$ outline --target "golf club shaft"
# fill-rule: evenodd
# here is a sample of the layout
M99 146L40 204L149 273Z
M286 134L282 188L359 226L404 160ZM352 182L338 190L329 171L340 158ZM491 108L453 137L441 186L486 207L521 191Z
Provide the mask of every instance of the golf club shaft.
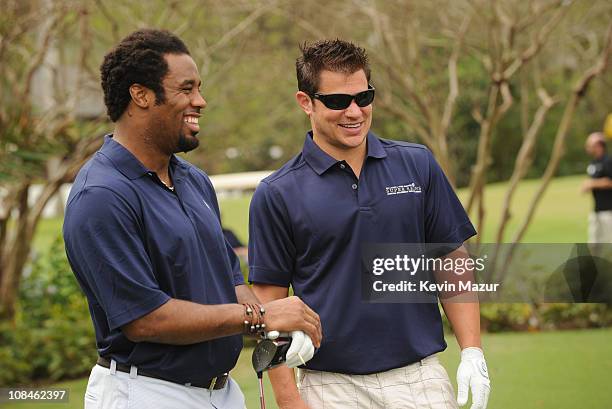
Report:
M257 372L257 376L259 381L260 403L260 407L261 409L265 409L264 387L263 380L263 372Z

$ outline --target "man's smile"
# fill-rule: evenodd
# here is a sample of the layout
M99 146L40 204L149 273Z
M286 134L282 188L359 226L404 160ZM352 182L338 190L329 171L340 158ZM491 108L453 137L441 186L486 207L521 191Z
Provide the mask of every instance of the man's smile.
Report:
M186 114L184 117L184 123L187 124L188 128L194 132L199 132L200 129L199 124L199 118L200 114L196 113L189 113L191 114Z

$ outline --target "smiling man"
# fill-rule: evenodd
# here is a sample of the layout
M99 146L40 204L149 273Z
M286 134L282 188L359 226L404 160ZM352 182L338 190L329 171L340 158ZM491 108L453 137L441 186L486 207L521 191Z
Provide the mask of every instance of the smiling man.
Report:
M96 335L99 358L91 373L85 395L85 409L135 408L164 409L245 408L244 397L228 373L235 365L242 347L242 334L256 335L261 327L281 331L303 331L310 336L298 338L319 345L322 335L318 316L297 297L262 305L244 283L237 258L222 234L218 204L211 182L205 173L174 154L192 150L199 145L199 117L207 104L200 92L201 82L197 68L185 44L170 32L157 30L140 30L128 36L106 55L101 66L102 85L109 117L116 125L113 134L106 136L103 146L79 172L68 200L64 224L64 237L68 258L77 279L87 297Z
M362 301L360 283L362 245L368 243L453 243L458 247L476 233L464 210L432 154L422 145L382 139L370 132L375 91L370 82L370 70L364 49L344 41L334 40L305 45L296 63L298 86L297 103L309 118L312 129L306 136L302 152L259 185L252 200L250 214L249 268L254 291L260 299L269 301L288 296L288 287L321 315L325 338L313 359L300 368L297 388L292 370L280 367L269 372L278 404L282 409L421 409L451 409L467 402L470 388L474 408L485 409L490 385L480 341L479 303L442 303L462 351L458 372L459 398L455 400L448 376L435 355L446 348L438 304L375 304Z

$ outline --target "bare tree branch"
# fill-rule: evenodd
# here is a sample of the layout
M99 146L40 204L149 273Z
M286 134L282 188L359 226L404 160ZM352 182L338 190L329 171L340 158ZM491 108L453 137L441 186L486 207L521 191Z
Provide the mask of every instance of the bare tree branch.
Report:
M100 11L101 11L103 16L107 19L111 26L112 38L114 43L119 42L119 25L117 21L113 15L108 9L102 0L95 0L95 3Z
M527 62L537 54L542 48L550 34L567 13L568 8L562 0L560 3L561 7L557 8L556 12L549 21L545 24L543 26L537 34L534 40L527 49L522 52L502 73L502 78L507 79L511 78L517 70L518 70Z
M208 53L211 55L225 46L233 39L243 32L265 13L276 6L276 1L270 1L258 7L254 10L244 19L234 27L228 31L214 44L209 48Z
M38 51L32 59L26 71L24 82L24 88L21 94L25 102L29 97L32 85L32 80L35 73L43 61L49 50L51 41L55 34L61 20L60 14L54 14L51 18L43 33L41 44Z
M278 14L288 18L301 28L307 33L311 35L316 38L323 38L327 37L325 33L319 28L315 26L309 21L301 17L293 11L289 11L277 6L273 8L273 11Z
M425 145L426 145L433 149L433 141L431 137L425 128L419 124L416 118L411 115L404 109L400 107L392 101L388 101L382 98L378 101L378 105L393 115L401 121L406 123L409 127L415 131Z
M464 19L459 30L456 41L454 45L453 50L448 63L449 87L449 91L444 108L441 124L441 134L446 135L449 129L454 107L459 93L459 89L457 69L457 63L464 38L470 24L471 18L471 14L467 14Z
M513 197L519 183L527 173L533 161L533 155L535 148L538 135L545 120L547 114L557 101L549 96L544 89L539 89L538 94L541 104L536 113L532 122L524 136L523 142L516 158L513 173L509 181L505 196L501 213L501 218L496 237L496 243L502 243L506 226L511 217L510 210Z

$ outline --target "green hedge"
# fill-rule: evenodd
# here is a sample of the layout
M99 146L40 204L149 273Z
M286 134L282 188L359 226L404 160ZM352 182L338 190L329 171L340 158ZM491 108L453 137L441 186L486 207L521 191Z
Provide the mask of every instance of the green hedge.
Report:
M14 323L0 322L0 385L30 384L42 380L55 380L80 376L88 372L91 368L96 356L95 338L88 310L87 302L78 285L67 262L61 239L57 239L44 257L36 257L32 264L24 273L19 294L18 312Z
M540 304L510 303L491 303L489 304L481 304L480 308L481 316L481 329L487 332L524 331L541 331L552 330L597 328L612 326L612 308L604 304L574 304L562 303ZM448 321L444 315L444 325L446 330L451 331Z

